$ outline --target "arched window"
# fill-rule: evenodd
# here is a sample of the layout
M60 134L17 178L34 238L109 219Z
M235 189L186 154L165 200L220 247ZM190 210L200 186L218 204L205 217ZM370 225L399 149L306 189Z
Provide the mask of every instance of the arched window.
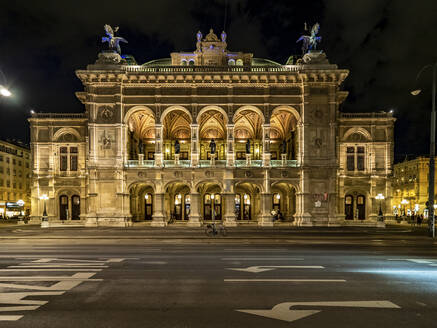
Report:
M272 204L273 206L272 207L274 211L280 210L280 203L281 195L278 193L274 193L273 195Z
M238 59L236 62L236 65L239 66L243 66L243 60L242 59Z
M71 197L71 207L72 205L71 213L72 211L71 216L72 220L79 220L80 218L80 196L76 195L75 195Z
M189 219L190 211L190 206L191 202L190 195L188 194L186 194L184 198L184 219L187 220Z
M152 219L153 211L153 195L149 193L146 193L145 196L145 220L150 220Z
M181 64L183 66L187 66L187 60L186 59L182 59Z
M60 220L67 220L68 218L68 196L66 195L61 195L59 198L59 216Z
M243 211L242 216L243 220L250 220L251 218L251 198L249 194L244 194L243 197Z
M229 59L228 61L228 65L231 66L235 66L235 64L236 64L234 59Z
M241 196L240 194L236 194L235 197L235 211L234 209L235 215L237 220L241 220Z
M181 220L182 218L182 195L179 193L174 196L174 211L175 219L177 220Z
M204 220L212 220L214 217L214 220L221 220L222 218L221 198L221 194L205 194L204 199ZM214 207L214 211L212 210Z
M190 59L192 60L189 60L188 65L190 66L194 66L195 63L194 60Z
M353 220L354 216L354 200L352 195L346 195L345 198L345 219L348 220Z

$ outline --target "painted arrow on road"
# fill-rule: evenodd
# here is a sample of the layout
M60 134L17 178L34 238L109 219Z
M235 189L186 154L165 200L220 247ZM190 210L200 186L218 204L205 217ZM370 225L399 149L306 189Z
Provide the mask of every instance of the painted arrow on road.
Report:
M329 307L351 307L374 308L386 308L399 309L399 306L389 301L341 301L319 302L286 302L275 305L271 310L263 310L241 309L235 311L252 314L265 317L290 322L295 321L320 312L322 310L292 310L291 307L296 306L306 306Z
M226 268L229 270L239 271L257 273L268 271L271 271L277 269L322 269L325 267L321 266L249 266L251 267L243 268Z

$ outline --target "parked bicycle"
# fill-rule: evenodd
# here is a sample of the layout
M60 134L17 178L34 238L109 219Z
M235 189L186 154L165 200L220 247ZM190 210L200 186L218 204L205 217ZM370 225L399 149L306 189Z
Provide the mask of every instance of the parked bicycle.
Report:
M205 230L205 234L210 237L212 237L218 235L226 236L226 230L223 224L219 224L217 227L215 223L211 223L213 224L207 224Z

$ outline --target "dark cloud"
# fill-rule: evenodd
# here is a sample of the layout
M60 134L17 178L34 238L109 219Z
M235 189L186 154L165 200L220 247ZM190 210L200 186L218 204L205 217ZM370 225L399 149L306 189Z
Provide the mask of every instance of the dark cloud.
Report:
M0 110L4 119L1 128L2 137L28 137L27 129L23 123L30 105L41 111L78 112L84 110L73 94L82 88L73 71L95 61L98 51L104 48L100 41L105 23L120 26L120 34L130 42L123 46L124 53L133 54L139 63L162 57L168 57L171 51L194 49L195 33L200 29L206 34L211 26L219 33L225 25L231 50L253 52L255 57L265 57L284 63L290 54L300 54L300 47L295 41L302 32L304 23L321 22L322 47L332 62L352 71L344 86L351 93L342 109L357 112L395 109L398 120L396 127L396 149L398 154L411 153L415 154L426 153L428 148L431 75L427 72L419 82L427 90L419 97L409 96L417 72L422 66L436 60L437 48L434 34L437 29L437 2L432 0L419 0L414 2L403 0L325 0L303 1L280 0L270 1L251 0L119 1L31 1L19 0L2 4L0 15L0 66L16 96L10 100L0 99Z

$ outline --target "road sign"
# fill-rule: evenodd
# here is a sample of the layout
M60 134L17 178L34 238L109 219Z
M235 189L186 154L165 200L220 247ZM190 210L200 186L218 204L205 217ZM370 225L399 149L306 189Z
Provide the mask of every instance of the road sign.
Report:
M320 312L322 310L292 310L291 307L296 306L323 307L351 307L374 308L386 308L399 309L399 306L389 301L383 300L385 301L340 301L318 302L286 302L275 305L272 309L266 310L240 309L235 311L252 314L269 318L290 322L298 320Z
M251 267L243 268L226 268L229 270L239 271L257 273L268 271L271 271L277 269L324 269L324 267L322 266L249 266Z

